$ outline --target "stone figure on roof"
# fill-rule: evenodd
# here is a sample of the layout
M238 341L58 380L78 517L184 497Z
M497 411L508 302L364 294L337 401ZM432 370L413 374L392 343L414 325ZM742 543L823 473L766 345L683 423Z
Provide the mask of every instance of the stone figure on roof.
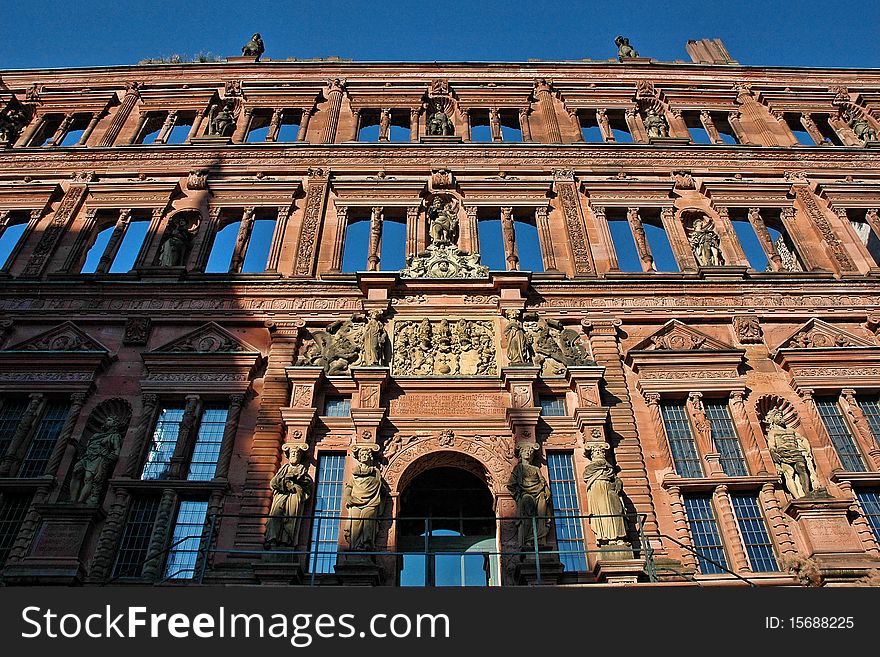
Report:
M255 33L251 38L251 39L246 45L242 47L242 56L256 56L258 60L265 50L263 42L260 33Z
M618 46L618 57L622 59L627 58L638 58L639 56L638 52L631 46L628 38L621 36L617 36L613 42Z

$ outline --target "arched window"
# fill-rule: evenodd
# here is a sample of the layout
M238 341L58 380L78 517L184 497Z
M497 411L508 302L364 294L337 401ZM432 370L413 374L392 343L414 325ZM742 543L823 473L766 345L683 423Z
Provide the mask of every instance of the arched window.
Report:
M19 249L28 226L28 218L26 212L12 211L2 220L0 220L0 271L5 271L11 266L14 255Z
M366 270L370 235L370 221L369 216L364 217L359 211L364 209L351 208L350 212L356 214L349 221L346 227L341 271L349 273Z

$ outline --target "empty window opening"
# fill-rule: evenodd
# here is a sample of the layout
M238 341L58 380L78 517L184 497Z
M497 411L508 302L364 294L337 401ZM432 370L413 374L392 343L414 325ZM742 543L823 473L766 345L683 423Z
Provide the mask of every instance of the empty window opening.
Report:
M686 111L681 113L687 128L692 142L696 144L713 144L712 139L702 123L700 113L695 111Z
M404 216L397 216L397 208L385 208L380 245L380 269L384 271L402 270L405 266L406 234L406 222Z
M781 261L781 266L784 271L803 271L803 263L796 251L781 217L781 212L779 208L761 210L761 215L770 236L774 249Z
M502 271L507 270L500 218L479 218L478 225L479 250L481 263L493 271Z
M515 238L519 260L519 269L523 271L544 272L543 258L538 230L533 220L522 218L515 218L514 223Z
M45 116L29 145L40 147L48 144L59 128L64 117L60 114L50 114Z
M58 145L63 146L74 146L78 144L82 138L90 122L92 114L76 114L66 132L62 137Z
M14 213L7 219L7 223L5 229L0 226L0 269L5 269L11 264L10 260L14 252L20 243L28 225L28 218L21 213Z
M350 219L346 229L343 249L342 272L350 272L365 271L367 267L370 233L370 220L368 216L357 216ZM354 207L350 211L357 211Z
M606 114L608 118L610 128L617 142L626 143L632 143L633 139L623 110L608 110Z
M143 125L139 136L136 140L136 143L143 144L150 144L155 143L161 132L161 130L167 117L167 112L150 112Z
M813 114L812 117L819 131L825 139L825 142L837 146L842 146L843 143L838 135L829 122L829 114Z
M411 135L410 112L406 109L391 109L391 122L389 130L389 140L393 142L407 142L411 141Z
M288 143L297 141L301 124L302 112L297 110L292 110L286 109L282 112L276 141Z
M880 265L880 240L866 219L866 211L855 209L847 209L847 215L850 223L859 239L868 251L875 264ZM2 253L0 253L0 259L2 259Z
M645 232L645 236L654 261L654 266L657 272L676 272L680 271L668 237L659 216L659 210L650 208L640 210L640 215Z
M248 132L245 141L248 143L257 143L266 141L270 130L271 112L267 110L255 110L252 115L248 128Z
M623 272L643 272L642 264L631 228L626 216L627 210L623 208L609 208L605 211L615 253L618 263L619 270Z
M733 226L740 243L752 269L759 272L772 270L768 257L751 223L748 221L745 209L737 209L731 211L730 216Z
M205 273L228 273L230 268L237 240L241 225L241 218L231 222L222 227L216 234L205 269Z
M577 117L584 141L590 143L603 143L605 140L597 120L595 110L578 110Z
M361 110L359 117L358 141L365 142L379 142L380 126L379 128L380 112L377 110Z
M473 109L469 110L471 141L476 142L492 142L492 133L489 118L489 109Z
M87 252L84 263L80 271L85 274L95 273L102 257L106 250L116 225L112 223L98 231L92 245Z
M784 120L799 144L809 146L816 146L815 142L801 122L801 115L796 113L784 113Z
M167 144L182 144L186 142L193 124L195 117L193 113L178 113L174 125L170 131L165 142Z
M721 140L727 145L735 145L739 143L735 132L730 123L726 113L711 113L712 121Z
M513 109L500 109L499 116L502 138L503 142L522 142L523 140L521 127L519 121L519 113Z
M150 221L144 220L136 221L132 220L125 230L121 243L117 252L109 269L109 273L125 273L133 269L146 237L150 223Z
M266 217L255 219L249 238L241 269L241 273L254 273L265 272L277 222L275 218Z

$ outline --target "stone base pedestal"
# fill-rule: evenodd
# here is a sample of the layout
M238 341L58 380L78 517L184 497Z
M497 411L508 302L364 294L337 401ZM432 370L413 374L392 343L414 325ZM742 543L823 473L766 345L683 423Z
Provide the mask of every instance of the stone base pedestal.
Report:
M618 61L621 63L636 64L649 64L653 61L652 58L646 57L618 57Z
M748 268L747 266L727 265L721 266L699 266L698 273L701 278L707 280L725 280L729 279L738 280L742 279Z
M649 137L648 140L649 144L656 145L665 145L676 146L687 145L691 143L690 138L658 137Z
M858 537L849 522L847 513L852 501L818 495L806 496L792 501L785 507L785 512L794 519L807 549L807 556L840 559L848 556L860 561L866 557Z
M268 551L263 556L261 561L252 564L253 571L255 576L261 584L274 585L301 585L304 580L304 570L302 565L303 555L283 553L275 553Z
M382 583L383 573L381 568L376 562L374 557L370 555L361 555L354 553L339 554L334 572L343 586L377 586Z
M462 143L462 137L454 135L424 135L419 137L419 143L437 144L456 143Z
M190 144L203 146L218 145L222 146L232 144L232 136L222 136L218 135L216 136L206 136L194 137L188 141Z
M226 58L226 62L231 63L254 63L259 60L259 56L255 55L248 55L246 56L234 56Z
M135 270L138 275L143 277L158 278L180 279L188 274L185 266L163 267L165 266L142 266Z
M3 571L4 580L12 584L55 585L73 585L82 583L87 573L83 559L94 527L106 516L99 507L80 504L56 504L52 505L38 505L34 507L40 518L39 525L28 553L21 561L8 565Z
M593 571L594 575L598 581L616 585L622 585L635 584L645 575L644 564L641 560L629 559L607 559L603 557L596 564Z
M880 141L874 140L870 140L865 142L865 148L880 148Z
M558 583L564 568L557 554L539 554L537 560L534 554L522 555L522 560L516 567L514 576L518 585L554 585Z

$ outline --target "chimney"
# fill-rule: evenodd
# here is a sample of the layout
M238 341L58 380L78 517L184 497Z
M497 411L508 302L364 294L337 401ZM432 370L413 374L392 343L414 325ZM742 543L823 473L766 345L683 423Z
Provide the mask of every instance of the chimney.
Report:
M732 59L730 55L720 39L711 39L689 40L686 44L686 49L691 58L694 63L703 64L738 64L738 62Z

